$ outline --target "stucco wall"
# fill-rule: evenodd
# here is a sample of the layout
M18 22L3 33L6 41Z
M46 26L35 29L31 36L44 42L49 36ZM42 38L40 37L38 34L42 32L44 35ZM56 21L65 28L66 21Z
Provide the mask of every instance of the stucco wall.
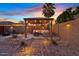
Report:
M60 40L67 42L65 41L69 42L67 41L72 42L72 39L74 43L72 44L78 44L79 42L79 19L76 19L76 20L65 22L58 25L58 24L53 25L53 29L52 27L54 33L60 34L59 35L62 39ZM59 29L59 33L58 31ZM59 26L59 27L58 28L58 26Z

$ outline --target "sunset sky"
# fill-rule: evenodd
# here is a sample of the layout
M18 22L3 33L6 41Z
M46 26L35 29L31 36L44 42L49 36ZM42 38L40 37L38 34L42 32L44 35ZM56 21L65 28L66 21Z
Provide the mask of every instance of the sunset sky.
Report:
M8 20L12 21L17 22L21 20L23 20L23 18L27 18L40 17L44 17L42 14L42 9L43 3L3 3L1 4L0 2L0 21L1 21L5 20L4 21ZM77 3L59 3L55 4L56 9L55 10L55 15L52 17L56 19L58 15L62 13L66 8L79 6L79 4Z

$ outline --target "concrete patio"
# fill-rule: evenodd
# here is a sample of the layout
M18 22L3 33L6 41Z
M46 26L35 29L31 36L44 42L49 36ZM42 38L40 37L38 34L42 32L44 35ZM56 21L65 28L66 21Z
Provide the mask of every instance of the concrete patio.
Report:
M66 42L64 42L61 40L59 41L57 46L49 43L52 42L48 39L44 38L38 38L40 37L36 38L31 38L27 40L26 38L26 40L21 36L20 36L16 38L11 38L11 36L5 37L0 36L0 56L66 56L77 55L75 56L79 55L79 47L78 46L79 44L76 43L77 45L74 44L74 42L70 42L74 45L69 44L69 39L67 44L67 40ZM28 45L26 46L20 47L20 45L21 41L23 41Z

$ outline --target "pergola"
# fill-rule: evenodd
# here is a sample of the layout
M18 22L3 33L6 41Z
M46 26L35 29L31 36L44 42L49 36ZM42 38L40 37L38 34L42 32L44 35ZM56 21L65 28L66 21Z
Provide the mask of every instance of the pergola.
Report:
M52 39L51 33L52 35L52 21L55 19L51 18L24 18L25 24L25 38L27 38L27 29L28 31L27 27L29 23L29 22L33 24L41 24L45 25L45 23L49 23L50 25L50 30L49 28L50 36ZM45 22L43 21L46 20ZM34 22L33 23L33 21L34 21Z

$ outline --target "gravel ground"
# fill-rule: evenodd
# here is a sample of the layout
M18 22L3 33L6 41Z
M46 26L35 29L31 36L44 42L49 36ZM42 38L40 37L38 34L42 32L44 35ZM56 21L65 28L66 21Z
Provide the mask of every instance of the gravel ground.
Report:
M63 40L57 41L58 45L55 45L50 42L52 41L46 38L45 39L41 38L31 38L27 40L24 40L20 37L15 38L11 38L11 36L7 37L4 37L0 36L0 56L79 56L79 47L78 40L72 40L72 43L71 40ZM21 41L24 41L27 45L24 46L20 46Z

